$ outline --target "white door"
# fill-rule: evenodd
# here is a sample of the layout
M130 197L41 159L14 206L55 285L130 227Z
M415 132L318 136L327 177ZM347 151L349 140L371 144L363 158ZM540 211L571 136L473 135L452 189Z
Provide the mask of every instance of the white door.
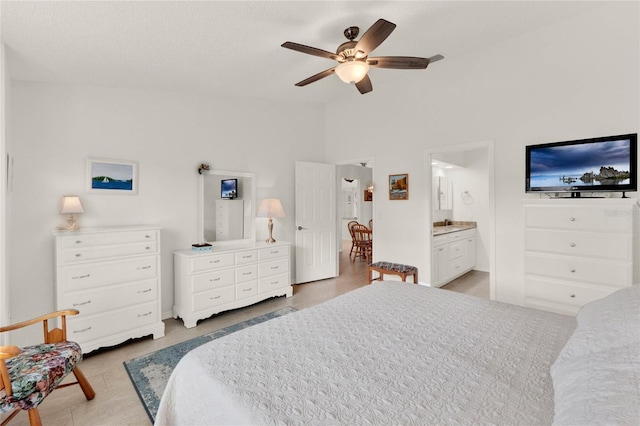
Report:
M338 276L336 208L336 172L335 165L322 163L296 162L295 180L296 190L296 283L301 283L334 277Z

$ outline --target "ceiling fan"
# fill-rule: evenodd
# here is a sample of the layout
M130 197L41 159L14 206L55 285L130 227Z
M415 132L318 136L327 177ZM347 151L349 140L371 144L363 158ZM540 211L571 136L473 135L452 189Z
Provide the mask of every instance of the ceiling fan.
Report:
M353 26L344 30L344 35L349 41L342 43L337 49L335 54L324 50L292 42L286 42L281 45L283 47L304 53L328 59L332 59L338 62L337 66L327 69L295 84L301 87L319 80L332 74L336 73L340 79L346 83L354 83L361 94L365 94L372 91L372 83L367 73L370 67L397 69L426 69L429 64L445 58L440 54L428 58L401 56L391 56L369 57L368 55L384 41L396 27L396 25L383 19L378 19L362 36L359 41L354 41L359 33L359 27Z

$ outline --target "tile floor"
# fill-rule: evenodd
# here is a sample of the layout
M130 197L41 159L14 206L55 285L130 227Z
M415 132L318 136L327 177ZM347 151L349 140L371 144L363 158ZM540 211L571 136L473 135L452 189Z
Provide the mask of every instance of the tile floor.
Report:
M165 337L155 340L150 337L134 340L118 346L88 354L82 362L81 367L97 394L94 400L87 402L78 386L73 386L57 390L45 400L39 409L43 423L47 426L68 425L149 425L150 421L123 366L124 361L228 326L287 306L291 306L300 310L320 303L367 284L367 264L361 260L353 262L348 259L350 243L341 254L340 269L340 276L334 279L325 280L294 286L293 296L289 298L282 297L268 300L249 307L223 313L199 322L197 327L190 329L184 327L181 320L169 319L165 320ZM488 273L473 271L442 288L488 298L489 293ZM20 413L9 423L15 426L28 425L28 417L26 413ZM1 422L7 416L0 416Z

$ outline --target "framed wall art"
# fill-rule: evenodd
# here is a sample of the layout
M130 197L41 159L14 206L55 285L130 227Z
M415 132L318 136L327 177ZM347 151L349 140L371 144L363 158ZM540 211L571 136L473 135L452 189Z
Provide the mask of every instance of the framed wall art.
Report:
M138 191L138 162L134 161L97 158L87 158L86 167L86 192L95 193L129 195L135 195Z
M371 190L365 189L364 192L363 200L366 202L372 202L373 195Z
M394 174L389 176L389 200L408 200L409 191L408 180L408 174Z

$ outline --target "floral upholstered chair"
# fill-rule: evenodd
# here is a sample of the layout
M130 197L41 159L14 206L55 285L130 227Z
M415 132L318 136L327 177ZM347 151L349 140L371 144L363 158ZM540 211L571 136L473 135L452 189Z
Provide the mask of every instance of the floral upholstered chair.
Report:
M87 400L92 400L96 394L89 383L77 366L83 357L79 344L66 340L66 316L79 314L77 310L59 311L17 324L4 327L0 327L0 333L14 330L38 323L42 323L44 330L44 343L38 345L21 348L14 346L0 346L0 413L11 412L1 424L5 425L21 410L27 410L31 426L42 424L38 410L39 404L56 388L79 384L83 391ZM48 321L55 318L60 318L61 328L54 328L49 331ZM75 376L76 382L59 385L62 380L72 371Z

